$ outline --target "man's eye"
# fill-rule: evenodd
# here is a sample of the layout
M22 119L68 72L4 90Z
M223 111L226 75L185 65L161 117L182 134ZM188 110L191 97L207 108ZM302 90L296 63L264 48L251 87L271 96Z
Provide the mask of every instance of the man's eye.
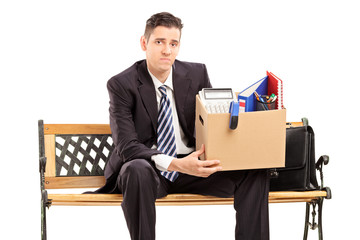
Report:
M163 42L159 41L154 42L157 44L161 44Z
M173 47L177 47L177 44L176 43L172 43L171 46Z

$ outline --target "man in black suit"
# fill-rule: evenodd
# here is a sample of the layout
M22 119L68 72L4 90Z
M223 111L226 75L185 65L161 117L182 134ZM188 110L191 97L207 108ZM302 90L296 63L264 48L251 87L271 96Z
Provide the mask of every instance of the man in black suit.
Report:
M159 13L154 15L147 21L145 32L140 41L142 50L146 52L146 60L138 61L131 67L110 79L107 86L110 98L110 123L115 149L105 169L106 184L97 192L116 193L123 193L123 199L122 206L130 234L132 239L150 240L155 239L155 202L157 198L163 197L170 193L193 193L223 197L229 197L234 196L234 207L236 211L236 221L235 238L252 240L263 239L269 239L268 204L269 185L267 172L262 170L244 171L221 171L220 160L199 161L198 157L205 152L204 145L196 152L195 145L195 96L201 89L211 87L205 64L184 62L176 60L179 49L182 26L181 20L168 13ZM163 111L168 113L169 123L166 130L162 129ZM162 150L162 143L159 136L164 132L166 136L168 149ZM169 211L169 219L174 218Z

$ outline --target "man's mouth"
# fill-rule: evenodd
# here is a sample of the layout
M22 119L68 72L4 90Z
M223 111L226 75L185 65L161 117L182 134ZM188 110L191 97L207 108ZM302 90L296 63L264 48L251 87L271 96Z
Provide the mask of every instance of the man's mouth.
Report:
M168 58L160 58L161 61L171 62L172 61Z

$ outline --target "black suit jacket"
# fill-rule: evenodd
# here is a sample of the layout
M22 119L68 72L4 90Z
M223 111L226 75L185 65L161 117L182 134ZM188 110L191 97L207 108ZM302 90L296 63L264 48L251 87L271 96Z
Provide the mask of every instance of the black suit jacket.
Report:
M151 162L151 155L162 153L150 148L157 142L157 136L156 132L158 111L155 88L147 69L146 60L143 60L136 63L126 70L115 76L110 79L107 84L110 100L110 124L115 148L105 168L105 175L107 182L105 186L97 191L100 192L114 192L116 187L115 182L123 163L136 159L145 159ZM173 65L173 84L176 107L180 124L188 141L187 145L191 147L195 146L195 95L203 88L207 88L211 87L205 64L184 62L176 60Z

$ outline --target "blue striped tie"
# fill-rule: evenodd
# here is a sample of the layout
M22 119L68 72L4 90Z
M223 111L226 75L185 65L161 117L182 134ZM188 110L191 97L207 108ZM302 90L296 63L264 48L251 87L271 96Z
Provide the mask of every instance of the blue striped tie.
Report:
M165 85L159 87L160 93L161 91L162 96L160 100L160 106L158 118L157 139L158 146L158 150L169 156L177 157L176 150L176 146L174 129L172 119L173 119L172 110L169 99L167 95ZM178 176L178 172L174 171L173 172L161 171L161 175L173 182Z

